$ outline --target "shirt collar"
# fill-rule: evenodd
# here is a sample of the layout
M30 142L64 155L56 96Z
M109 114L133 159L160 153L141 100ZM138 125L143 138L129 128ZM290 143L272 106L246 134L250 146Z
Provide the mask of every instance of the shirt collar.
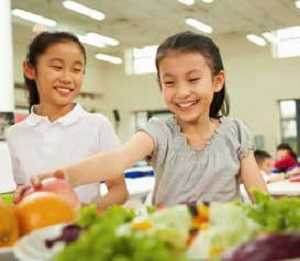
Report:
M82 108L80 104L77 103L72 110L65 115L59 118L52 123L59 123L63 125L70 125L78 121L80 117L86 113L86 111ZM32 125L30 126L35 126L42 122L46 122L45 121L49 122L49 120L47 116L43 116L39 115L34 112L34 106L30 114L26 119L27 124Z

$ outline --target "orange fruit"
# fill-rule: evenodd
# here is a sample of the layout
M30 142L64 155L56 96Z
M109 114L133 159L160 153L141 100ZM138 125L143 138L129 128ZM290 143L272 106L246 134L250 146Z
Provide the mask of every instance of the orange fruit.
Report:
M13 206L5 203L1 198L0 201L0 247L5 247L12 246L18 238L19 236L19 232L18 223Z
M76 212L74 208L72 208L68 202L58 195L52 192L36 192L24 198L16 207L16 211L19 223L21 235L27 234L36 229L42 228L51 225L62 223L68 223L74 221L76 216Z

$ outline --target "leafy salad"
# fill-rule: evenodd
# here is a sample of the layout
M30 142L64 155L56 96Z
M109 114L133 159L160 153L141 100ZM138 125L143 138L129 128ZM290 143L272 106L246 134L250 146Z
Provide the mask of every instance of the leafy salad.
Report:
M117 206L111 208L100 215L94 206L82 208L78 222L74 225L66 226L60 238L50 240L50 246L54 241L63 240L67 244L55 258L56 261L96 260L111 261L132 261L197 260L205 260L213 258L228 260L253 260L246 258L247 254L251 256L259 255L256 260L274 260L278 258L296 257L300 256L300 251L292 251L293 245L300 242L300 198L284 198L276 199L262 193L254 192L256 204L242 204L238 202L220 203L212 203L207 207L203 205L193 206L180 205L173 207L138 214L132 210ZM275 244L283 241L288 243L279 243L286 247L274 249ZM268 255L272 255L272 259L267 259Z
M78 224L83 230L79 238L65 247L54 259L58 261L77 260L102 260L121 261L134 260L138 261L147 260L152 261L177 260L186 260L185 253L185 242L190 224L190 215L186 208L179 206L175 208L163 210L143 218L136 217L134 211L124 208L115 206L111 208L101 215L98 215L95 207L87 207L82 209L81 215Z

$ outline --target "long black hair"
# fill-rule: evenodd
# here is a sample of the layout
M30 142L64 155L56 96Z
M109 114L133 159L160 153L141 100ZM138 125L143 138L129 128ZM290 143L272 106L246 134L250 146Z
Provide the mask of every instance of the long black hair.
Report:
M159 69L159 65L163 58L167 56L169 51L176 51L186 53L192 53L196 52L202 54L206 59L206 61L212 72L213 76L217 75L220 71L224 70L224 68L221 56L219 49L216 45L211 38L188 31L173 35L167 38L158 48L156 56L156 67L157 71L158 79L160 79ZM209 116L213 118L218 118L222 115L229 115L229 98L226 93L225 86L225 81L223 87L219 92L214 92L213 100L210 109Z
M86 63L86 52L84 47L76 36L70 33L66 32L42 32L33 39L28 48L28 52L26 56L26 63L36 69L38 58L43 54L44 54L49 47L57 43L69 42L77 44L81 51L84 57ZM27 87L29 91L29 111L31 111L32 105L39 104L40 100L38 91L37 86L35 80L28 79L24 74L24 80Z

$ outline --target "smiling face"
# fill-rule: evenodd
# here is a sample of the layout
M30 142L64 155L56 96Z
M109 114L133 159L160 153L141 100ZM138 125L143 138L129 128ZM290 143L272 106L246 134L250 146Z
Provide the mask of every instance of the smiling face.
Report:
M37 86L40 99L40 104L46 104L52 106L66 106L72 104L79 92L82 84L84 74L85 62L84 56L80 48L76 43L68 42L61 42L49 46L43 54L38 57L37 64L35 68L29 65L24 71L26 77L35 81Z
M210 67L208 66L207 59L199 53L185 53L173 51L168 53L165 58L162 59L159 65L160 84L161 86L165 102L170 111L174 112L179 122L188 123L198 122L200 118L208 118L209 114L210 106L212 102L214 93L219 91L223 88L224 82L224 75L223 71L219 72L216 76L213 76Z

